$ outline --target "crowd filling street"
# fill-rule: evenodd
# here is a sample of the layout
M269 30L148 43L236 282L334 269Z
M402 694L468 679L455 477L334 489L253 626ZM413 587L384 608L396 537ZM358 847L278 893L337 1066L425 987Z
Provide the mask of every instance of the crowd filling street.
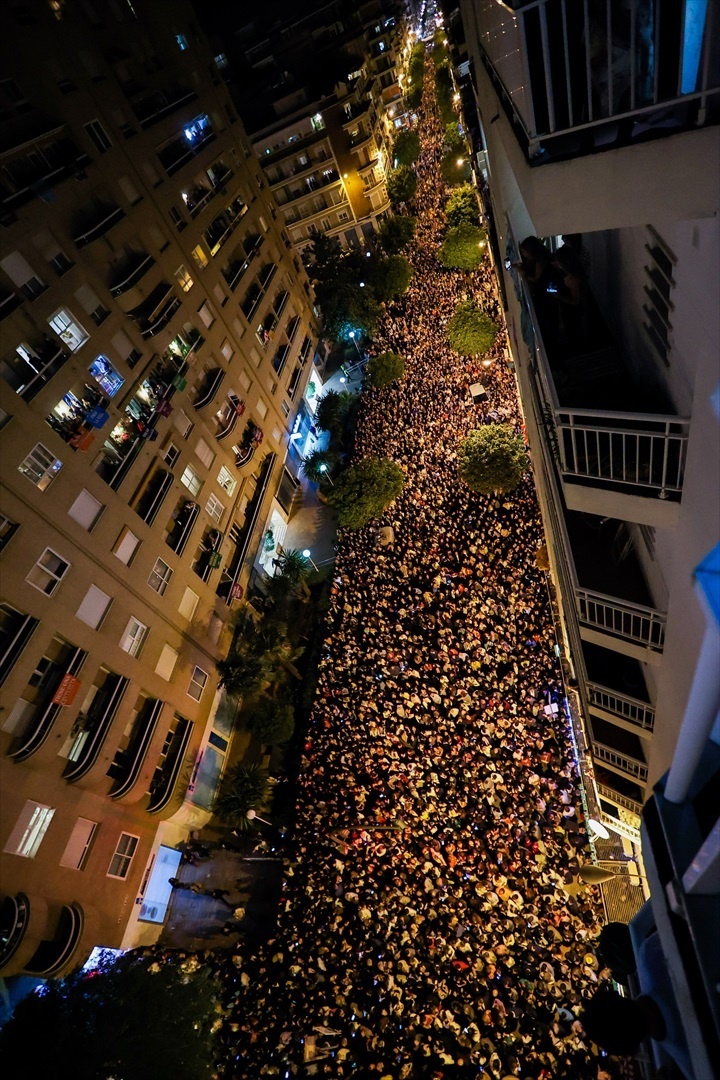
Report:
M415 274L407 294L386 310L371 352L390 350L406 357L407 376L388 390L365 390L357 429L356 456L390 456L406 474L405 490L376 525L393 527L394 542L380 548L373 527L341 533L317 692L301 759L296 830L286 849L285 875L276 931L262 946L243 935L230 953L212 960L223 986L224 1012L216 1023L219 1078L316 1076L382 1078L594 1078L600 1061L578 1022L583 1000L610 976L594 951L601 926L598 892L563 890L590 856L568 726L563 712L561 678L546 584L535 558L543 538L530 465L520 487L506 497L475 495L457 477L456 449L468 430L498 419L522 429L514 379L502 331L489 355L469 360L450 350L444 328L457 303L469 295L502 325L490 260L471 275L443 269L436 258L445 225L442 208L449 193L439 176L442 136L434 101L432 62L428 59L418 129L422 143L415 208L418 233L408 252ZM475 404L468 392L475 381L484 384L488 400Z

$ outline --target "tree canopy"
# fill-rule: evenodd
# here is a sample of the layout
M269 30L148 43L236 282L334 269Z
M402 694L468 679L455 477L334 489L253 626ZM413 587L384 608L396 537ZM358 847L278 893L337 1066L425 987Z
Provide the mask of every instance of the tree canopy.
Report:
M446 125L444 133L444 144L448 151L458 154L466 152L467 146L465 140L460 130L459 122L453 121Z
M238 829L248 829L251 823L247 813L251 809L264 809L270 796L270 789L267 770L257 763L246 765L239 762L226 774L215 801L214 810L222 820Z
M416 219L409 215L396 215L387 217L381 222L378 233L380 244L385 252L390 255L400 253L414 237L416 228Z
M448 322L446 328L447 337L452 348L461 355L472 356L486 353L492 346L500 329L489 316L471 300L461 302Z
M252 710L248 722L248 728L259 742L272 745L285 743L292 737L295 724L293 707L289 702L264 699Z
M445 204L445 213L449 226L456 227L463 224L478 225L479 215L477 198L474 186L470 184L463 184L454 190Z
M315 426L321 430L329 432L333 440L337 442L341 441L345 424L355 402L355 396L347 391L339 392L331 389L326 391L318 398L315 415Z
M401 255L391 255L376 262L371 270L371 285L376 299L381 302L386 302L404 293L408 288L413 272L412 267L407 258Z
M307 479L315 483L322 484L326 479L328 474L331 473L338 463L338 455L330 450L315 449L303 459L301 466L303 472Z
M401 203L407 203L414 197L417 187L417 177L413 169L407 165L401 165L397 168L392 170L388 177L387 184L388 196L392 205L396 206Z
M40 994L34 993L20 1001L13 1014L0 1033L0 1055L8 1077L23 1080L51 1077L55 1080L111 1080L118 1077L151 1080L170 1075L175 1080L196 1080L211 1076L213 1061L212 1023L217 1016L215 1009L216 987L206 965L193 972L186 965L154 964L153 958L128 953L116 959L104 958L94 973L78 971L60 980L48 980Z
M470 181L472 173L467 153L462 153L448 152L442 157L440 165L440 171L442 179L450 186L457 186L461 184L465 184Z
M411 165L418 159L420 152L420 141L418 133L413 130L406 129L399 132L393 143L391 157L395 165Z
M458 469L460 477L472 490L483 494L511 492L517 487L528 464L524 443L510 425L492 424L470 431L460 445L458 451Z
M390 352L384 352L369 359L366 366L366 371L372 386L377 389L381 389L402 378L405 372L405 361L400 355Z
M477 226L464 223L448 229L443 243L438 252L439 259L443 266L468 271L475 269L484 260L487 237L485 231Z
M362 287L360 283L366 271L361 252L357 251L344 252L336 240L321 234L316 237L311 246L311 257L307 263L308 273L315 286L316 297L322 313L324 334L335 341L347 335L350 329L370 337L374 335L379 315L379 306L372 290Z
M353 530L361 528L373 518L378 517L400 494L406 481L402 468L388 458L367 457L363 459L340 475L328 500L336 511L339 525Z

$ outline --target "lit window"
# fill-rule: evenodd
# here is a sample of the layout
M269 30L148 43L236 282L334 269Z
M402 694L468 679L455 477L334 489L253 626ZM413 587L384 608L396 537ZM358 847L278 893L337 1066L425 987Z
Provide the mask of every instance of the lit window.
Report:
M112 145L110 140L105 130L100 122L95 119L83 125L85 129L97 150L101 154L105 153Z
M186 486L193 496L197 496L202 488L202 481L192 468L191 466L187 466L184 471L181 478L181 482Z
M217 479L218 484L231 496L234 492L237 481L226 467L222 466L219 472Z
M197 245L192 251L192 256L199 268L202 269L208 265L208 258L201 245Z
M125 381L119 373L110 362L107 357L103 355L99 355L90 365L88 370L90 374L98 383L108 397L112 398L123 385Z
M37 487L42 491L45 491L62 467L62 462L58 459L42 444L38 443L19 466L19 471L29 479Z
M111 597L92 584L76 612L76 617L94 629L99 627L111 603Z
M125 879L128 875L133 858L139 842L139 838L130 834L122 833L119 840L107 872L107 876L116 878Z
M79 350L89 337L88 333L84 330L67 309L59 309L48 321L50 326L72 352Z
M62 558L50 548L46 548L26 578L27 582L46 595L52 595L70 567L69 563Z
M140 652L148 633L148 627L140 622L136 618L131 617L127 625L124 635L120 642L120 647L126 652L132 656L138 656Z
M113 553L123 564L128 565L130 564L140 543L139 538L132 533L126 526L122 531L113 549Z
M228 60L226 54L221 53L213 57L216 65L219 70L224 70L228 65Z
M186 587L180 604L178 610L181 616L189 620L193 619L199 600L199 596L191 589Z
M165 644L161 652L155 671L160 677L168 681L171 679L178 657L178 652L169 645Z
M27 800L15 826L5 846L3 851L27 858L34 858L45 835L55 812L53 808Z
M162 559L158 557L148 580L149 587L162 596L165 592L173 573L172 568Z
M186 36L182 34L175 34L175 40L177 45L180 51L188 51L188 42Z
M223 356L227 361L231 360L234 354L234 350L232 345L229 339L225 339L221 347L221 352Z
M219 524L224 513L225 507L215 495L211 493L206 506L207 513Z
M194 666L187 693L190 697L199 702L200 701L209 677L205 671L197 666Z
M175 277L183 291L187 292L193 287L194 282L190 274L185 266L181 265L175 272Z
M92 529L105 506L87 491L83 489L74 502L68 511L68 515L77 523L88 531Z

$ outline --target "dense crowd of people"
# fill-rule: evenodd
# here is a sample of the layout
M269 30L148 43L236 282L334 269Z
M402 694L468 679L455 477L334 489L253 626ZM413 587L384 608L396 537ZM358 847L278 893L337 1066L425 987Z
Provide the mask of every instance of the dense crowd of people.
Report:
M407 294L387 311L372 351L397 351L407 360L407 377L389 389L364 393L357 433L356 455L388 456L403 466L405 491L378 524L394 530L394 541L381 549L371 528L341 535L319 683L301 763L296 837L286 871L276 933L262 948L241 941L218 972L227 995L219 1029L219 1076L241 1078L306 1075L404 1080L408 1078L597 1078L598 1060L578 1021L582 1000L608 977L593 949L600 931L598 898L593 889L564 891L588 853L575 765L567 732L549 600L535 556L543 540L530 467L517 491L501 498L475 495L457 479L456 447L468 430L495 419L522 427L503 331L489 355L471 360L455 355L446 342L445 325L459 301L469 295L502 325L491 265L468 275L442 269L436 256L445 225L443 206L448 194L438 171L443 147L428 59L420 131L416 237L409 254L415 273ZM468 387L480 381L488 400L474 404Z

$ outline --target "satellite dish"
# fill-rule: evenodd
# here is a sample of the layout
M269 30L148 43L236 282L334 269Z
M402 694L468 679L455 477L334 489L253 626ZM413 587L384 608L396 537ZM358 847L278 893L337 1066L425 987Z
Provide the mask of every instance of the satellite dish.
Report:
M587 822L589 831L593 839L610 839L610 834L607 828L598 820L590 818Z

